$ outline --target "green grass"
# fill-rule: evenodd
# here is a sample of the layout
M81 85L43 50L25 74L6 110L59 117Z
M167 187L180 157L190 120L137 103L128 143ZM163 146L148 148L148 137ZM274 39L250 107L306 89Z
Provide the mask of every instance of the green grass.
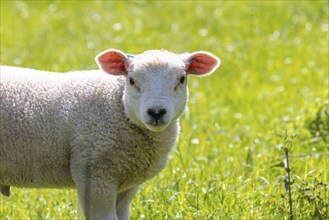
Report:
M205 50L220 56L222 64L219 70L207 78L189 77L190 93L189 109L182 117L181 123L182 129L179 143L171 155L168 167L156 177L144 184L132 202L131 219L289 219L288 198L283 179L286 174L284 169L272 166L282 162L284 153L279 146L284 144L284 137L279 137L274 133L298 134L290 151L291 173L294 183L291 187L295 219L329 219L328 118L329 111L328 88L328 41L329 37L328 24L329 7L327 1L241 1L235 2L217 1L142 1L134 2L90 1L25 1L1 1L1 64L57 71L97 68L93 57L106 48L116 48L132 54L155 48L164 48L178 53L189 51ZM0 197L0 219L68 219L77 218L77 198L75 190L42 190L13 188L11 198Z

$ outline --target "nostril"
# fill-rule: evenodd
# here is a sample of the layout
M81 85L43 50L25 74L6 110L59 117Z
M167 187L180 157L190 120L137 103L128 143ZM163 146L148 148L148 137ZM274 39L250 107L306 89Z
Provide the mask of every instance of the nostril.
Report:
M165 109L160 109L158 114L161 116L165 115L167 112L167 110Z
M155 110L153 109L148 109L147 112L147 114L153 117L155 114Z
M157 121L164 116L167 112L167 110L162 108L163 109L154 109L150 108L147 110L147 114Z

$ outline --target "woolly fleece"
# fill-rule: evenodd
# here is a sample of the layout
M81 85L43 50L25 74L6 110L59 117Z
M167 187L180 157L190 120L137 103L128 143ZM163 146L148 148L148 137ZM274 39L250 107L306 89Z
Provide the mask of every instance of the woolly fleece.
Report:
M152 177L165 167L168 154L177 141L178 127L177 121L168 129L163 132L151 132L131 124L125 115L123 109L122 99L124 84L124 76L115 77L97 70L89 71L79 71L61 74L14 67L1 66L1 72L0 115L1 119L0 128L0 184L6 186L31 187L47 187L66 188L75 186L71 173L80 171L82 165L88 164L84 172L91 172L101 180L107 181L111 180L120 192L139 184Z

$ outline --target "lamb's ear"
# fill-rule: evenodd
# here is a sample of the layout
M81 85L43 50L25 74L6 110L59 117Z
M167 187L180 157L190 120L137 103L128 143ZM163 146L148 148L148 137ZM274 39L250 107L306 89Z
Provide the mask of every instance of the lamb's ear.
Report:
M127 68L129 64L129 57L121 51L113 49L109 49L104 51L97 55L95 59L97 63L100 68L101 69L107 73L114 75L127 75Z
M184 62L185 62L186 66L186 74L203 75L208 75L215 71L219 66L220 64L220 60L214 55L208 52L200 51L189 54L185 54L181 55Z

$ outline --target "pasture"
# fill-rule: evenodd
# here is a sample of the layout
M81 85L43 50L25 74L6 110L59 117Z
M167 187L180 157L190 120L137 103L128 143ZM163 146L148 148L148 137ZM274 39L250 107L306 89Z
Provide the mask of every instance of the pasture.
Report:
M115 48L131 54L141 53L145 50L162 48L178 53L206 50L221 58L221 67L210 76L200 79L190 76L188 80L190 91L189 107L181 119L181 133L178 145L171 154L168 167L157 176L144 184L132 202L131 219L291 219L329 219L329 81L328 45L329 37L329 1L118 1L1 1L1 65L10 65L61 72L96 68L95 55L108 48ZM58 189L22 189L13 187L9 198L0 195L0 219L72 219L81 218L78 209L76 190ZM289 160L289 169L285 166L287 152ZM290 180L286 178L289 172Z

